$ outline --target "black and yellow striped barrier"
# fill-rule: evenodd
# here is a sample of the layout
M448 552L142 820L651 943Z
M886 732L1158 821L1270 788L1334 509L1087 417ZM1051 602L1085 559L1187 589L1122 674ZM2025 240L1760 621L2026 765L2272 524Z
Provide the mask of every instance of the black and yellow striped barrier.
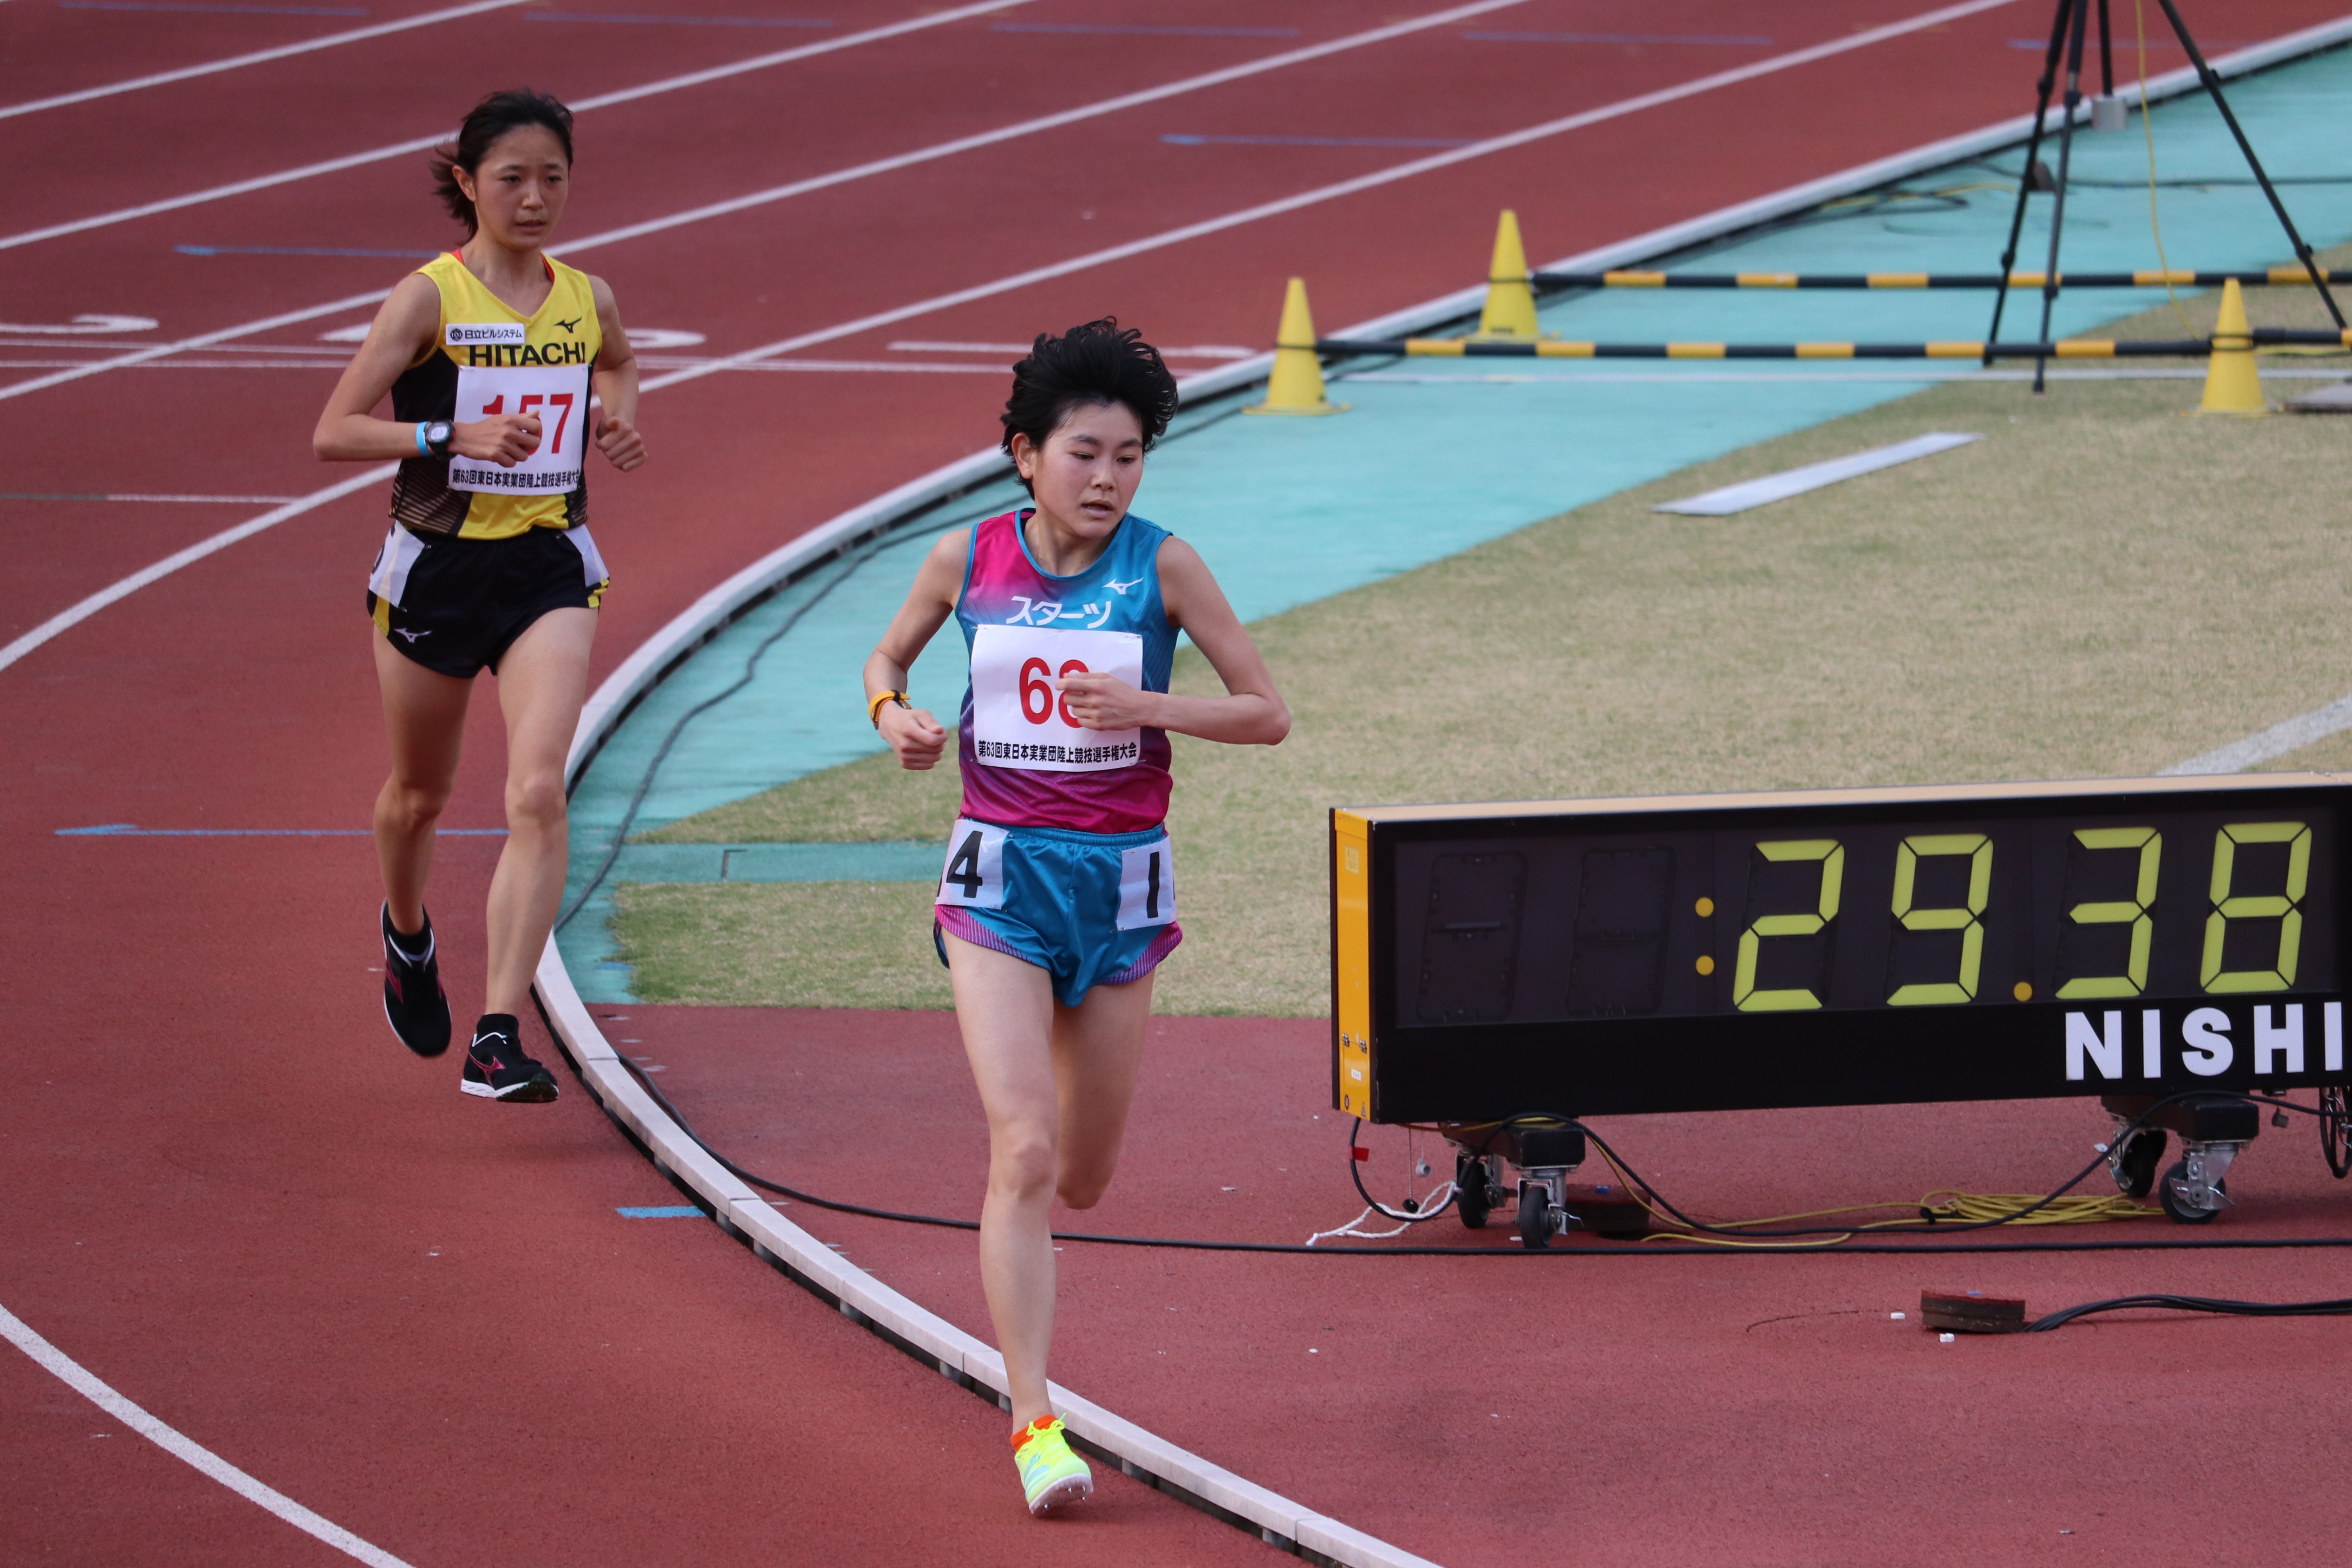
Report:
M1771 272L1718 273L1674 273L1652 270L1613 270L1598 272L1535 272L1530 280L1538 289L1997 289L2003 285L2000 274L1892 272L1853 274L1811 274ZM2234 279L2242 286L2285 286L2310 283L2311 276L2298 264L2245 271L2200 270L2059 273L2061 288L2137 288L2177 287L2218 288ZM2010 274L2008 287L2037 290L2045 285L2044 273L2019 271ZM2352 272L2319 269L2322 281L2352 282Z
M1485 342L1464 338L1409 338L1388 340L1318 339L1315 345L1320 354L1345 356L1497 357L1552 359L1787 360L1870 360L2106 359L2134 357L2203 357L2213 351L2208 340L2063 340L2038 342L1933 342L1906 343L1824 342L1772 343L1681 342L1621 343L1542 340L1532 342ZM2352 348L2352 332L2258 328L2250 334L2253 345L2302 344Z

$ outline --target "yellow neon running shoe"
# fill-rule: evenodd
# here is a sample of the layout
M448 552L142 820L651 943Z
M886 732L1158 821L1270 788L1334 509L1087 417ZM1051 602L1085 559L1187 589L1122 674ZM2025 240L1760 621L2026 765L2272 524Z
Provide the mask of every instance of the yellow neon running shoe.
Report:
M1067 1447L1063 1421L1050 1414L1037 1418L1011 1437L1030 1513L1040 1516L1051 1510L1089 1498L1094 1488L1088 1467Z

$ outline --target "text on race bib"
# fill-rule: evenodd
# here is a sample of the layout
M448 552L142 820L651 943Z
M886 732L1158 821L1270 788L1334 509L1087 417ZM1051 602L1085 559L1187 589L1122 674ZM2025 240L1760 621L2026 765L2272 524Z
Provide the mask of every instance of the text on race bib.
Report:
M947 905L1002 909L1004 900L1003 859L1007 830L959 817L950 836L947 858L936 903Z
M1176 892L1171 841L1164 834L1153 840L1121 851L1121 875L1117 927L1123 931L1172 923L1177 917Z
M971 659L975 756L984 765L1035 771L1101 771L1133 766L1139 759L1140 730L1097 731L1080 727L1054 682L1077 673L1108 674L1139 689L1142 687L1143 638L1136 633L989 625L975 629Z
M541 420L541 439L536 451L512 468L455 455L451 457L448 483L453 489L522 495L563 494L581 487L589 414L589 373L583 366L499 367L460 365L454 423L471 424L503 414L535 415Z

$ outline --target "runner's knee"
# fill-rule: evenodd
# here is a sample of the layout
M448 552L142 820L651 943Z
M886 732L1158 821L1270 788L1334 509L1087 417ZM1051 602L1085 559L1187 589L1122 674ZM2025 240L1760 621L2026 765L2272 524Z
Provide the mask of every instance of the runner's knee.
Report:
M429 783L404 780L395 775L388 782L383 796L397 826L407 831L419 831L437 822L446 808L452 792L448 783L439 781Z
M1015 1131L993 1140L991 1166L991 1185L1007 1195L1025 1200L1048 1195L1054 1189L1056 1178L1055 1141L1043 1131Z
M509 782L506 795L507 815L511 827L562 828L566 822L567 807L560 776L551 773L535 773Z

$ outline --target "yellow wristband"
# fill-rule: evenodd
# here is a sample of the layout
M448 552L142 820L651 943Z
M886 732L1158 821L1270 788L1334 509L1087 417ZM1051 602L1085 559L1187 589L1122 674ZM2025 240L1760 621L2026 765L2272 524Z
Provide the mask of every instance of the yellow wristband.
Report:
M881 705L887 701L896 700L903 707L911 707L906 692L896 690L887 690L869 698L869 721L878 730L878 710Z

